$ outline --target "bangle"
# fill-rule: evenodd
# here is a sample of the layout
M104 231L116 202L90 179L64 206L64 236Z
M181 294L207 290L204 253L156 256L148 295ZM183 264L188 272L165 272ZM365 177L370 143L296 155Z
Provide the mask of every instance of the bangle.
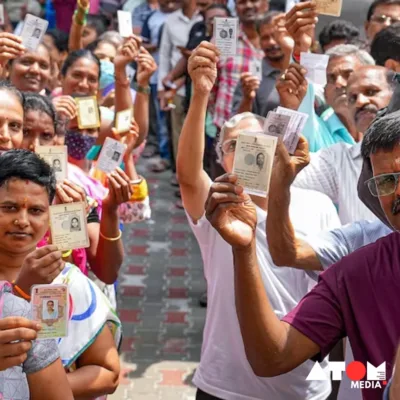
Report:
M140 182L135 181L131 181L131 188L133 192L133 193L130 199L131 202L139 202L145 200L148 196L148 188L147 181L143 178L141 178Z
M87 10L80 10L84 12L84 17L83 19L79 19L78 16L78 9L76 9L73 16L73 19L76 24L81 26L85 26L87 22L87 18L88 12Z
M72 254L72 250L69 250L63 253L62 254L62 258L67 258Z
M293 53L293 59L297 62L295 63L300 63L300 58L301 58L300 54L296 53Z
M13 288L18 295L24 299L28 301L30 301L32 297L27 294L20 288L15 284L15 281L13 281L12 284Z
M138 93L141 93L149 95L151 92L150 86L149 85L145 87L141 86L137 84L136 85L135 83L134 88Z
M101 237L106 240L109 241L114 242L120 240L122 236L122 232L123 231L119 230L119 235L117 237L113 238L107 237L104 235L103 235L101 231L99 232L100 236Z

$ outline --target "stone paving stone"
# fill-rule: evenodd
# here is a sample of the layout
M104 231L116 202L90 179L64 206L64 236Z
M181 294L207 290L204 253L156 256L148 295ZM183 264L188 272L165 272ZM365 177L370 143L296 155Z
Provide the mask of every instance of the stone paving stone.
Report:
M107 400L194 400L196 390L191 381L199 361L206 310L199 308L198 299L205 290L205 284L201 256L197 243L189 227L185 213L174 206L176 199L174 194L177 188L170 185L171 173L154 174L147 172L145 163L138 166L139 173L146 176L152 195L152 220L125 227L124 242L126 254L119 281L118 298L118 311L123 323L124 337L121 349L122 370L119 389Z

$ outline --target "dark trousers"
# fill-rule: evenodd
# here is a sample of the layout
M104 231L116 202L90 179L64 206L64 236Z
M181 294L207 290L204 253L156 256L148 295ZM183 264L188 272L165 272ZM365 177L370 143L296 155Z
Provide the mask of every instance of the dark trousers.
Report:
M208 394L199 389L197 389L196 396L196 400L224 400L219 398L218 398L214 396Z

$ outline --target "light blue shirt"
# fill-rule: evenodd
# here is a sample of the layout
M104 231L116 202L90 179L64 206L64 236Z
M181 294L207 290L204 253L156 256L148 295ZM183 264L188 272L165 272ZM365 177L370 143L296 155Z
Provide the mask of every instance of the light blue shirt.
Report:
M316 253L321 263L324 270L328 269L331 265L339 261L344 257L352 253L362 247L375 242L379 239L394 232L380 221L367 221L363 220L350 224L348 224L334 230L322 232L314 236L307 236L305 239ZM318 272L314 271L306 271L311 278L318 280Z
M313 84L309 82L307 92L298 110L309 115L303 134L307 140L309 145L309 150L312 152L316 152L321 149L328 147L336 143L343 142L350 144L355 144L355 141L346 128L331 108L327 110L319 117L315 111L315 89Z

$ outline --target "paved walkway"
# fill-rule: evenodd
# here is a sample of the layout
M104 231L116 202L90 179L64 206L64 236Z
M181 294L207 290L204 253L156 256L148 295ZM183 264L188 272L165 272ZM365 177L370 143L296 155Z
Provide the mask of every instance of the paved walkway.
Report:
M169 184L171 172L156 175L142 170L148 181L151 193L152 219L146 222L132 225L124 231L126 256L120 279L119 296L119 314L123 322L124 334L121 356L123 370L120 381L120 387L110 400L187 400L195 398L195 389L191 383L194 371L199 361L205 315L205 309L201 309L198 304L198 299L205 289L200 251L196 241L189 228L184 211L177 209L174 205L176 200L174 193L177 189Z

